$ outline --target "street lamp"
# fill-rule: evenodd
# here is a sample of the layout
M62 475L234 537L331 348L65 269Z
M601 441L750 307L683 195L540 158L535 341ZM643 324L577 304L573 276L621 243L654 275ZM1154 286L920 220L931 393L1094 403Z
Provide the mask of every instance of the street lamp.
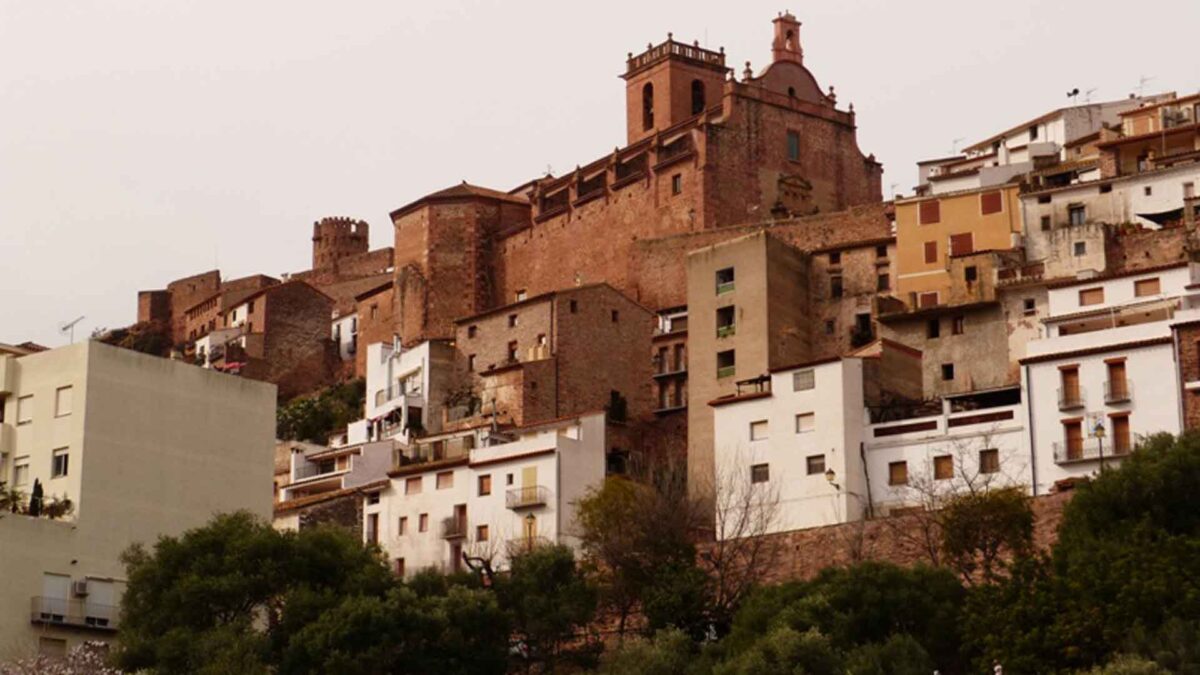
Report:
M1100 474L1104 472L1104 467L1103 442L1106 432L1102 419L1098 419L1093 429L1093 435L1098 439L1099 467Z
M840 485L836 481L836 472L832 468L828 468L824 474L826 481L837 490L840 491L841 489Z

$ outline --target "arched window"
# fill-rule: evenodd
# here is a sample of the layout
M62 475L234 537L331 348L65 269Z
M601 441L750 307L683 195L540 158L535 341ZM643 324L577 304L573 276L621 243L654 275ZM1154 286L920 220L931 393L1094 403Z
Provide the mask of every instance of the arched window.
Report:
M642 91L643 125L644 130L651 130L654 126L654 116L653 85L650 83L646 83L643 87Z
M703 112L705 107L705 92L704 83L697 79L692 81L691 86L691 115L697 115Z
M790 29L786 31L785 44L787 49L793 51L795 50L794 36L794 32Z

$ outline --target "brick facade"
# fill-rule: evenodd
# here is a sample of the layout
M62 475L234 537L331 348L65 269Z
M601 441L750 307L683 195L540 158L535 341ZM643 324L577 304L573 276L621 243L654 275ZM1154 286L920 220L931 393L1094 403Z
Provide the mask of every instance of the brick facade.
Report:
M1192 323L1178 324L1174 329L1176 349L1180 380L1180 398L1183 411L1183 427L1188 430L1200 428L1200 389L1190 389L1187 384L1200 382L1200 323Z

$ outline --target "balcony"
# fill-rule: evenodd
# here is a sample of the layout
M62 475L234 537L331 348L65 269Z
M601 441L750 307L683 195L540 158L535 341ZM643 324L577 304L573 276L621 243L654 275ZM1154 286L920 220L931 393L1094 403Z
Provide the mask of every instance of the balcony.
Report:
M419 397L421 392L419 386L406 388L402 383L395 383L385 388L375 392L375 406L380 407L389 402L404 397Z
M1115 404L1128 403L1132 401L1132 394L1133 386L1131 382L1127 381L1112 381L1110 380L1105 382L1105 403L1110 405Z
M1127 439L1108 439L1088 438L1053 443L1054 463L1062 465L1093 461L1103 458L1119 458L1129 454L1132 449L1132 443Z
M517 510L540 507L547 504L549 497L549 493L548 489L542 486L530 486L510 489L506 493L506 508L513 510Z
M333 475L343 473L349 470L348 465L338 469L337 463L333 461L319 462L306 462L297 462L293 472L293 481L299 481L326 475L332 476Z
M716 338L725 338L730 337L736 334L736 324L728 324L726 325L718 326L716 330Z
M465 517L452 516L443 519L441 527L441 537L444 539L460 539L466 537L468 525Z
M105 631L116 631L119 626L119 607L93 603L78 599L55 598L34 596L31 603L31 624L67 626Z
M1079 409L1084 407L1084 402L1086 397L1084 388L1080 387L1074 388L1058 388L1058 406L1060 411L1066 411Z

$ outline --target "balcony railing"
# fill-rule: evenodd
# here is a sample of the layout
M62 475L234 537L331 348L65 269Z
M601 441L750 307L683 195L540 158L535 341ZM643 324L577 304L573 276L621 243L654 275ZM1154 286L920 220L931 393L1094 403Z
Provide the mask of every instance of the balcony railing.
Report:
M377 391L375 395L375 404L377 407L403 396L419 396L421 392L419 386L415 387L410 387L406 390L405 386L401 383L395 383L385 388Z
M441 536L445 539L452 539L465 538L467 531L467 522L466 518L453 516L442 519Z
M1060 411L1064 411L1076 409L1084 407L1085 395L1085 390L1080 386L1075 388L1058 388L1058 405Z
M736 334L736 324L727 324L729 325L717 326L716 333L717 338L724 338L732 336Z
M716 287L716 294L719 295L726 293L731 292L735 290L735 281L719 282Z
M719 379L734 376L736 371L736 366L726 366L724 367L717 367L717 376Z
M1106 458L1118 458L1129 454L1132 449L1132 444L1128 439L1096 438L1087 438L1057 442L1053 444L1054 459L1057 464L1067 464L1099 460L1102 456Z
M1127 381L1112 381L1110 380L1105 382L1105 400L1106 404L1113 404L1130 402L1132 400L1133 386L1131 382Z
M510 489L506 492L506 508L515 510L543 506L548 503L549 493L548 489L542 486L529 486Z
M116 631L119 625L119 608L114 606L91 603L84 600L34 596L31 603L31 623L35 624L68 626L106 631Z

